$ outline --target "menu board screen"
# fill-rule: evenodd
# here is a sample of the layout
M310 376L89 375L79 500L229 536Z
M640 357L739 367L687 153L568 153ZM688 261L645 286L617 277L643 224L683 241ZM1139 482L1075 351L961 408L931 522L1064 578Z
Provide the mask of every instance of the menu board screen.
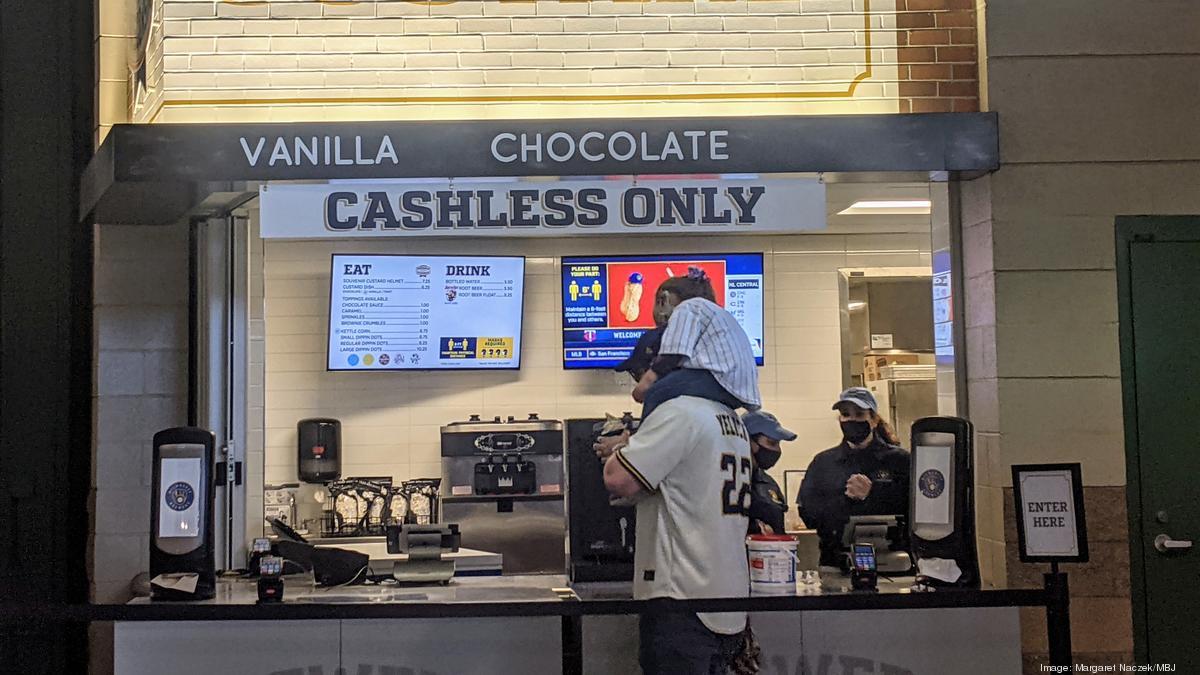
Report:
M332 262L327 369L332 370L374 370L519 369L525 262L524 257L450 257L403 255L333 255Z
M763 258L761 253L639 256L571 257L562 259L563 334L564 368L613 368L630 355L639 337L654 326L653 313L654 295L660 283L673 276L685 276L691 266L701 267L712 281L717 303L733 314L748 335L757 365L763 366Z

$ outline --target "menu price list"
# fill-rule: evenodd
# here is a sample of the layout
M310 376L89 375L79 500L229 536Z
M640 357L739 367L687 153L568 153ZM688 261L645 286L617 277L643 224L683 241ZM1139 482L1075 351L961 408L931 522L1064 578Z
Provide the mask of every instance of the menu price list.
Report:
M340 320L330 331L335 353L346 355L348 365L372 366L375 362L384 367L394 360L400 368L403 361L419 362L422 354L428 351L430 342L431 302L413 300L430 294L431 284L428 278L409 278L402 276L383 276L375 277L354 276L341 279Z
M331 300L329 368L334 369L382 368L386 369L435 368L488 367L516 366L523 277L523 259L488 259L489 263L479 264L480 259L444 258L419 258L403 256L335 256ZM516 266L497 265L496 261L516 261Z

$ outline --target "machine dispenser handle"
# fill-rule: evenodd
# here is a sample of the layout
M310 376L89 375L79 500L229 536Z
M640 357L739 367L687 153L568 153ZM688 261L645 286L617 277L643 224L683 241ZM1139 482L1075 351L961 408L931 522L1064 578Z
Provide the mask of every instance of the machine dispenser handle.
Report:
M1154 541L1155 548L1161 553L1168 553L1189 550L1194 546L1192 540L1175 540L1166 534L1159 534Z

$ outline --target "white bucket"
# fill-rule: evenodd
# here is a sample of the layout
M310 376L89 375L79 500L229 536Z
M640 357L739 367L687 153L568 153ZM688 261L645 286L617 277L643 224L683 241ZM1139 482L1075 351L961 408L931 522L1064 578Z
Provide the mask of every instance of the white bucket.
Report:
M747 539L750 583L752 595L796 595L796 560L797 542L795 538L785 535L749 535Z

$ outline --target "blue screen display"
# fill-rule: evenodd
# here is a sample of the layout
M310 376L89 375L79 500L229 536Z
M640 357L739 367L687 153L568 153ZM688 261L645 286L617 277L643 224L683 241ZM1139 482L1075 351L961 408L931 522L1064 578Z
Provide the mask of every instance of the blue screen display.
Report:
M757 365L763 365L763 257L760 253L638 256L570 257L562 259L563 337L563 360L565 369L612 368L628 358L641 335L654 327L652 312L656 288L669 277L686 275L690 266L702 267L712 281L717 302L735 316L749 338Z

